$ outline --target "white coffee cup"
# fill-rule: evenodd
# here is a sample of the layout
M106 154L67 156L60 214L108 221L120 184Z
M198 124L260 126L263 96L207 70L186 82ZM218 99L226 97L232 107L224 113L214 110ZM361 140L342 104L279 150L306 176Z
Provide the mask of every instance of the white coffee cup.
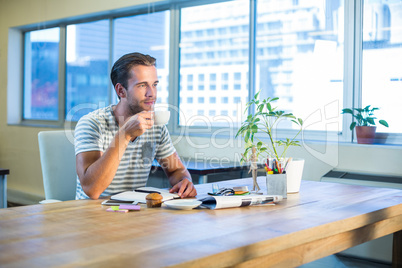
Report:
M155 111L154 112L154 124L157 125L163 125L167 124L170 118L170 111L164 110L157 110Z

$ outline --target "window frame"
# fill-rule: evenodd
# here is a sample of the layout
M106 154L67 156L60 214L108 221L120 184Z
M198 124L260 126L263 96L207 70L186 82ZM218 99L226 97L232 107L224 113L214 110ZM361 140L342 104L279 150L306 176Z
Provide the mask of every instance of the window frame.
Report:
M110 44L109 59L109 70L112 66L113 48L113 24L115 19L125 17L150 13L149 8L144 5L138 5L124 11L107 11L104 15L90 14L84 18L71 18L46 23L46 28L58 27L60 31L59 48L59 61L58 70L59 74L58 89L58 121L47 120L23 119L24 100L25 34L38 29L43 23L14 28L19 32L22 43L19 48L22 61L19 75L22 81L19 85L19 109L16 113L20 118L18 123L9 118L15 118L15 115L8 115L8 124L39 127L52 127L59 128L68 124L74 126L76 122L66 121L65 100L66 86L65 81L66 73L66 25L90 22L105 19L109 19L110 31L109 40ZM343 78L343 107L360 107L362 99L362 46L363 10L364 0L350 1L344 0L344 55ZM205 5L215 3L233 1L231 0L198 0L192 1L174 0L167 3L163 1L154 3L152 12L170 11L169 59L180 59L180 17L182 8ZM225 133L231 133L230 138L234 138L240 123L234 125L233 129L227 128L226 132L220 127L179 126L177 113L173 112L168 128L172 135L181 135L185 133L192 136L205 137L210 137L211 133L219 131L216 137L229 137ZM249 68L248 72L249 98L253 97L255 90L255 60L256 50L255 45L257 12L256 8L258 0L249 0L250 9L249 20ZM339 115L343 120L338 133L322 131L311 131L305 130L309 135L309 140L320 141L330 141L346 143L356 143L354 132L349 130L349 126L352 121L351 116L341 115L339 110ZM173 107L179 107L180 83L180 60L169 60L169 104ZM386 145L393 145L402 144L402 133L388 133L388 139ZM113 86L109 82L108 96L109 104L112 103L114 93ZM281 130L277 131L280 136L288 136L294 134L296 130ZM15 110L8 107L8 111ZM16 69L9 66L8 69ZM303 139L302 135L297 139Z

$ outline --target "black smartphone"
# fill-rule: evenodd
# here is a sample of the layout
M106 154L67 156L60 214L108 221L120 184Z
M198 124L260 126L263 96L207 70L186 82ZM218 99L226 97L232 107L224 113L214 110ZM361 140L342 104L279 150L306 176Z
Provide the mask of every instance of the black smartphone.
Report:
M118 200L114 200L110 199L112 200L106 200L101 203L103 205L117 206L121 204L133 204L133 201L128 201Z

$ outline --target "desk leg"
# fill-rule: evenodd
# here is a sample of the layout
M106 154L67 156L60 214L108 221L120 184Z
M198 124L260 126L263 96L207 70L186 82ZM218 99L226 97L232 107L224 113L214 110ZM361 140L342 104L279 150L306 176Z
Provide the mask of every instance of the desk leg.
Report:
M401 268L402 266L402 229L401 231L395 232L393 235L393 246L392 263L392 267L395 268Z
M1 179L0 186L0 191L1 195L0 202L0 208L7 208L7 176L5 175L0 175L0 181Z
M199 182L197 183L202 184L208 183L208 175L199 175Z

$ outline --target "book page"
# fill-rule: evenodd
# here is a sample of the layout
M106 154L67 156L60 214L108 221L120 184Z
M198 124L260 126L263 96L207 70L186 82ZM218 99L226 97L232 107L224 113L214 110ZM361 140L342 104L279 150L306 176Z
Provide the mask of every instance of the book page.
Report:
M128 201L132 201L136 204L137 203L146 203L146 197L149 193L156 192L160 193L163 197L162 201L171 200L171 199L180 198L177 193L169 193L169 190L165 189L161 189L153 187L140 187L133 191L127 191L111 196L111 199L118 200Z

